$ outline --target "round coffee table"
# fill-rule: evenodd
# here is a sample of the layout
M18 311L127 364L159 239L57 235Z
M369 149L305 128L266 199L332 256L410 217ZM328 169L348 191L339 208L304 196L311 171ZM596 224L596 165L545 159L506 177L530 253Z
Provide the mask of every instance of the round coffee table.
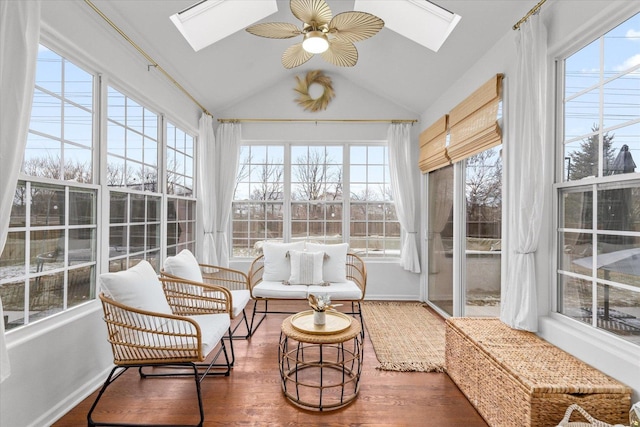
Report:
M349 404L357 397L363 358L362 346L363 342L360 323L353 318L340 313L339 315L347 319L347 326L338 328L339 332L317 328L306 331L300 325L308 324L303 317L307 315L313 316L313 312L303 312L286 318L282 323L279 347L279 366L283 393L292 403L304 409L318 411L327 411L341 408ZM327 316L332 316L331 312L327 312Z

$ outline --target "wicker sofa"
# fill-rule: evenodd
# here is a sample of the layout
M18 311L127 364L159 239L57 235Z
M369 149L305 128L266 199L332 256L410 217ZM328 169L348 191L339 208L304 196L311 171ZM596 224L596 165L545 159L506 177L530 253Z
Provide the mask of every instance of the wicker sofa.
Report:
M360 257L347 251L348 245L326 245L305 243L301 245L289 244L274 244L276 249L276 258L280 264L282 256L287 258L287 262L280 265L281 269L275 275L269 259L274 259L273 252L267 244L263 248L263 253L252 261L248 275L251 297L255 302L253 309L250 329L252 334L257 329L268 313L290 314L286 312L270 310L268 304L271 300L306 300L310 294L318 295L325 294L330 296L332 302L340 302L347 306L347 314L358 315L362 323L360 302L364 300L366 292L367 276L365 263ZM319 251L325 253L323 265L323 274L324 280L319 284L301 284L288 282L287 277L292 277L288 259L292 248L302 249L308 251Z

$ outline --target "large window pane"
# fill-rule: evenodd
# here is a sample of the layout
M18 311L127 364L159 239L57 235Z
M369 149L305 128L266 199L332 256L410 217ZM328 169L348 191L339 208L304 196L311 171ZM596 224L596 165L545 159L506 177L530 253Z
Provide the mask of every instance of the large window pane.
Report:
M158 115L144 108L140 104L109 86L107 105L108 124L107 129L107 152L111 154L108 158L107 175L107 185L114 187L120 187L124 186L138 190L154 192L159 192L158 177L158 149L157 130L159 119Z
M38 320L95 298L95 283L97 252L97 211L96 207L97 189L71 187L67 185L39 184L28 182L18 182L7 241L0 259L0 294L5 312L7 329L12 329ZM30 216L25 216L26 206L30 206Z
M26 175L81 182L91 182L93 177L92 168L93 130L93 76L45 47L40 46L36 68L36 77L29 133L23 166L23 171Z
M252 257L259 253L262 244L265 240L272 239L283 240L284 207L282 202L285 193L284 174L284 147L278 146L251 145L241 147L232 212L233 255L241 257Z
M501 148L497 147L488 150L471 157L466 160L465 174L466 178L466 248L465 252L466 284L466 300L465 315L498 317L500 313L501 275L501 248L502 240L501 236L502 220L502 171ZM481 270L484 274L473 274Z

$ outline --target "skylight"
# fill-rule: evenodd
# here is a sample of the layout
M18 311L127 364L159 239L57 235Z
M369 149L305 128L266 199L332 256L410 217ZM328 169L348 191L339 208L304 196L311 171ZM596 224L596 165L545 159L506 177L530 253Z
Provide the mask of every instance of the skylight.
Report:
M438 6L430 1L422 0L355 0L354 10L368 12L378 16L385 21L385 27L430 49L437 52L451 33L460 20L460 16Z
M245 0L241 1L223 0L203 0L171 16L171 20L196 52L278 11L276 0Z

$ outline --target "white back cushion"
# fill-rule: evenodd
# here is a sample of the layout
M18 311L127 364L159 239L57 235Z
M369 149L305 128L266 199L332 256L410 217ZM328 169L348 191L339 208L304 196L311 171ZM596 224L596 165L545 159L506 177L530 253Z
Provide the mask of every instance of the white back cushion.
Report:
M263 280L270 281L288 281L291 273L290 262L287 252L294 250L300 251L304 250L305 243L301 241L302 242L286 243L267 242L263 244L264 263Z
M312 252L291 250L289 253L291 265L291 274L288 281L290 285L318 285L323 283L323 266L324 252Z
M306 247L308 251L317 252L324 252L327 256L324 261L323 270L323 277L324 281L341 283L347 281L346 274L346 258L349 246L348 243L336 244L327 244L307 243Z
M164 268L167 273L187 280L202 283L203 281L202 273L197 260L194 256L188 249L184 249L179 254L167 258L164 263Z
M167 314L172 314L172 311L166 299L162 286L154 269L147 261L143 260L136 265L126 270L113 273L105 273L100 275L100 281L103 292L112 299L121 303L138 309Z

